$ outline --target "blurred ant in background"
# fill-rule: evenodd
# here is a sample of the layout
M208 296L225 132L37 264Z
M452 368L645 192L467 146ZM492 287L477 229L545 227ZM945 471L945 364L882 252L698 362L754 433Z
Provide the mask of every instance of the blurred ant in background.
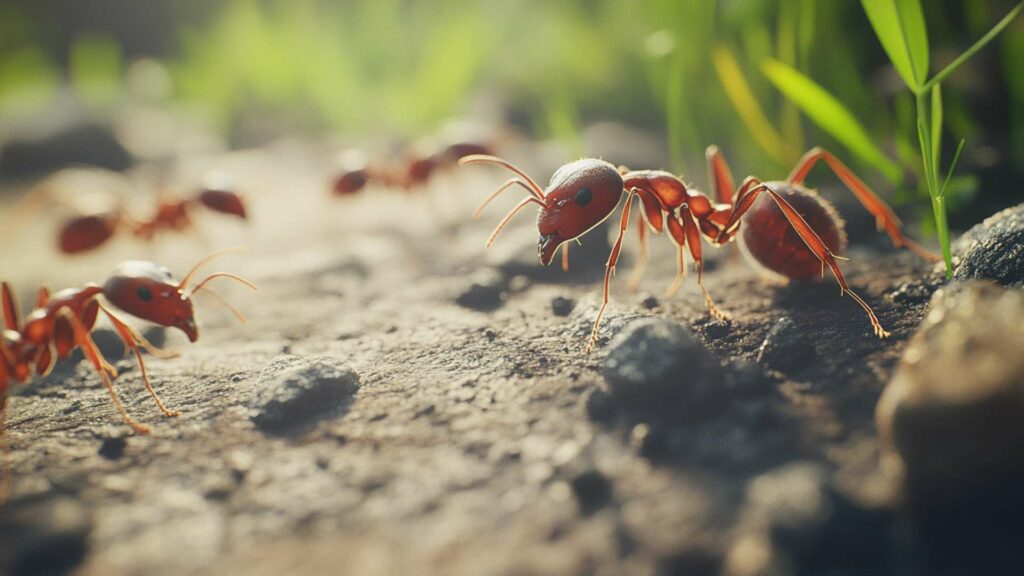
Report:
M406 152L402 161L398 163L378 162L371 162L362 154L357 151L351 151L343 155L340 162L340 171L333 180L331 187L332 193L337 196L348 196L359 192L369 185L375 184L388 188L394 188L410 191L423 187L438 173L456 167L461 158L472 155L485 155L493 153L490 145L479 142L465 141L446 145L431 153L423 154L411 150Z
M72 207L78 214L65 220L60 226L57 235L57 246L62 253L71 255L85 253L99 248L116 235L128 235L144 241L150 241L162 231L184 232L194 228L193 212L199 207L244 220L248 217L245 201L240 194L221 184L206 184L185 198L172 198L161 188L156 204L149 216L140 218L133 215L124 205L124 197L131 194L133 187L127 177L119 173L93 168L60 170L32 189L12 212L14 217L24 217L27 211L39 209L46 205L62 204ZM72 198L65 198L71 189L77 194ZM86 183L85 190L80 187Z

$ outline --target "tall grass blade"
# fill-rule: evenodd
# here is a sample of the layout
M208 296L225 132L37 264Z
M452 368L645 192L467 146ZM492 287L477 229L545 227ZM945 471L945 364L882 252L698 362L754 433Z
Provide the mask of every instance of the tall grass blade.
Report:
M923 15L919 0L861 0L862 5L874 30L891 61L906 84L915 92L920 92L927 77L928 67L928 44Z
M932 154L932 165L936 170L941 164L941 148L943 124L943 106L941 92L941 85L935 85L931 91L931 132L930 147Z
M987 33L972 46L939 72L924 85L922 90L926 90L942 81L962 64L996 37L1024 8L1024 2L1021 2L1014 8Z
M727 47L719 46L712 52L712 61L718 76L728 96L753 138L766 153L781 164L790 164L798 158L798 151L774 127L765 115L731 51Z
M939 198L944 198L946 190L952 177L954 169L957 164L965 143L965 139L961 139L956 150L952 161L949 167L946 177L938 194Z
M787 98L794 102L812 121L838 141L851 152L880 171L891 183L899 183L901 176L901 170L899 166L883 154L873 141L866 130L856 119L848 109L822 87L795 69L773 59L766 59L762 65L762 70L774 86Z

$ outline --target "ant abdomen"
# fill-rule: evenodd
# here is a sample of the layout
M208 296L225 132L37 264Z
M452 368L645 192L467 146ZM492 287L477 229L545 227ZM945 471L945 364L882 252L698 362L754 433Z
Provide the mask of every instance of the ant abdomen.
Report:
M800 280L810 280L822 278L822 263L807 245L783 214L777 203L766 194L762 194L745 215L741 231L744 245L750 256L766 269L791 279ZM815 192L799 185L777 181L765 183L786 200L804 219L833 254L842 254L846 246L846 238L843 221L831 204Z

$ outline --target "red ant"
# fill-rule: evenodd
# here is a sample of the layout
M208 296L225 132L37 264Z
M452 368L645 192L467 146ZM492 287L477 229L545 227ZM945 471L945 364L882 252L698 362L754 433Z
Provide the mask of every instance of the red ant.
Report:
M101 378L123 420L138 434L147 434L150 428L136 422L129 416L112 384L118 372L106 360L90 336L100 311L109 319L126 348L136 356L144 385L164 415L170 417L181 414L165 407L150 383L140 348L162 357L174 356L157 348L113 312L111 305L130 315L164 326L180 329L192 343L198 339L198 329L194 315L192 296L205 288L244 322L244 316L206 285L212 280L221 277L233 279L256 291L256 286L239 276L226 272L214 272L190 288L190 282L197 271L212 259L232 250L216 252L200 260L181 281L175 280L167 268L146 261L128 261L117 266L104 285L88 284L80 288L70 288L51 295L44 287L38 291L35 308L22 321L14 295L8 283L2 282L2 303L5 327L0 343L0 437L4 434L3 422L10 384L27 382L33 374L44 375L51 371L57 360L66 358L79 347Z
M842 221L829 203L801 183L818 160L824 160L884 229L897 247L906 247L928 260L937 258L900 233L900 221L886 204L831 153L816 147L804 155L785 182L763 182L748 176L732 197L733 179L726 162L715 146L706 149L717 203L698 190L689 189L678 176L659 170L630 171L597 159L581 159L558 168L545 191L517 167L499 158L485 155L467 156L459 164L490 163L505 167L516 175L496 190L477 210L477 214L500 193L516 185L530 193L501 220L488 240L488 247L517 212L531 203L538 205L539 257L544 266L550 264L559 246L563 246L563 267L568 263L568 242L583 235L609 217L626 195L617 237L607 261L602 302L586 350L593 350L603 314L609 300L610 280L618 260L634 197L639 199L638 233L643 246L647 226L656 234L666 228L677 247L678 272L672 288L678 287L685 271L684 246L688 248L697 268L697 281L702 290L711 315L724 319L702 282L703 263L701 235L717 247L734 239L746 214L743 240L755 261L786 277L801 280L823 275L827 265L841 287L841 295L848 294L866 311L876 337L885 338L891 335L881 325L871 307L849 287L836 261L846 242ZM774 202L754 203L764 191Z
M469 141L450 144L431 154L425 155L409 152L403 162L397 166L372 166L361 156L350 156L345 159L343 169L335 178L332 185L333 194L343 196L357 193L370 183L375 183L386 187L399 188L409 191L425 185L435 173L443 169L454 167L461 158L472 155L485 155L493 153L489 145Z
M178 200L160 200L152 216L145 220L138 221L131 218L121 209L109 212L79 216L66 221L58 233L58 247L64 254L77 254L95 249L105 243L118 231L123 230L137 238L149 241L161 230L183 231L192 226L191 211L198 204L216 212L246 219L247 213L244 201L240 195L226 189L207 187L192 197Z

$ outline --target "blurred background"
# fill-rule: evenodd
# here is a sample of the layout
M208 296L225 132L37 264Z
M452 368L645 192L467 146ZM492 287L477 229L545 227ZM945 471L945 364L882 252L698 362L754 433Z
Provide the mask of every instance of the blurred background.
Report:
M557 142L570 156L600 153L586 131L609 123L650 136L664 153L645 167L666 167L705 187L704 147L713 143L725 149L736 173L781 179L809 146L823 145L837 152L904 210L928 216L930 208L923 186L913 98L887 58L859 2L820 2L812 0L294 0L283 2L253 0L4 0L0 5L0 176L9 180L32 177L68 164L89 163L121 170L139 160L162 160L192 153L260 146L283 138L337 136L354 145L383 138L406 141L434 133L454 117L510 127L530 138ZM1024 19L1020 19L944 83L946 159L962 137L967 144L948 193L952 228L962 229L1005 206L1019 203L1024 173ZM1007 0L935 1L924 3L934 73L969 46L1015 5ZM783 95L793 69L818 84L850 113L823 124Z

